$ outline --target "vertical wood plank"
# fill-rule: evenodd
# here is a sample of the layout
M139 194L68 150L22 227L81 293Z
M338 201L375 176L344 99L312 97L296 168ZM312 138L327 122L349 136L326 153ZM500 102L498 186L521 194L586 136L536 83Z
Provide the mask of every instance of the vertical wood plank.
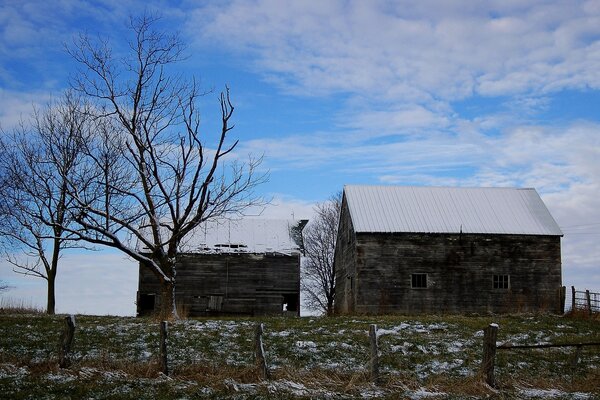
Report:
M491 324L484 329L483 350L483 356L482 360L481 371L485 379L485 382L493 388L496 384L494 372L495 362L497 334L499 328L497 324Z
M574 286L571 287L572 297L572 304L571 311L574 312L576 311L576 291Z
M163 320L160 324L160 366L161 372L165 375L169 376L168 363L167 345L168 329L168 322Z
M586 290L586 298L588 313L591 317L592 313L592 309L591 300L590 291L588 290Z
M264 346L262 337L264 332L264 323L259 323L256 328L255 341L255 359L260 369L263 379L269 380L271 377L265 355Z
M371 353L370 363L371 377L372 381L376 384L380 384L379 359L378 343L377 332L377 325L371 324L369 328L370 347Z
M64 318L65 326L63 331L61 334L59 350L59 368L68 368L71 364L70 354L74 338L75 328L75 318L73 314Z

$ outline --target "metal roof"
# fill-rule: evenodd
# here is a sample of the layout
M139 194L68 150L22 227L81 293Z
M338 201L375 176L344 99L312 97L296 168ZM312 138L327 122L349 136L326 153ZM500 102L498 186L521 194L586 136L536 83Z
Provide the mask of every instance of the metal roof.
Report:
M431 233L460 233L514 234L549 235L562 235L562 232L534 188L485 188L385 186L346 185L343 190L348 205L355 232L384 232L391 233L408 232Z
M264 253L301 254L301 239L299 235L307 221L303 220L269 219L223 219L205 222L193 230L180 245L180 251L188 253Z

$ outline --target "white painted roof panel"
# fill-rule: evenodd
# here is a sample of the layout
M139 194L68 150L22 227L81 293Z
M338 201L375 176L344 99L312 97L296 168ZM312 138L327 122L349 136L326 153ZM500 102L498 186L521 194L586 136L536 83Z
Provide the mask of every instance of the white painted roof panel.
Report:
M185 253L276 253L290 255L300 254L302 241L301 232L307 221L304 220L270 219L230 219L222 218L217 220L205 221L189 233L180 244L179 251ZM141 246L139 241L136 246ZM167 233L165 227L165 238Z
M563 235L561 231L535 189L529 188L471 188L447 187L383 186L346 185L344 191L354 227L356 232L412 232L435 233L460 233L517 234L548 235Z
M294 237L292 229L300 224L300 221L280 219L223 219L215 221L208 221L195 228L180 246L180 251L190 253L267 253L300 254L300 247Z

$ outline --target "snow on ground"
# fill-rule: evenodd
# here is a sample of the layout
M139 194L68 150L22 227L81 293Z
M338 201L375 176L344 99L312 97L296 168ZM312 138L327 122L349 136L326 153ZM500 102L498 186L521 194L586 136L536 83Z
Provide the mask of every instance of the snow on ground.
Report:
M564 399L585 400L594 398L592 394L575 392L576 393L569 393L556 389L546 389L524 388L518 388L519 395L523 398L530 398L555 399L553 398Z
M435 392L427 391L429 390L423 388L419 388L418 390L411 392L408 396L410 399L415 400L434 398L437 398L442 396L446 396L446 393L440 392Z

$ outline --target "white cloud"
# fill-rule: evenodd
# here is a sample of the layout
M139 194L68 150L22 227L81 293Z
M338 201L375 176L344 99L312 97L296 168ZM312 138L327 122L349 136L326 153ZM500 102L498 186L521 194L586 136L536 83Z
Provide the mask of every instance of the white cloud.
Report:
M34 107L41 108L51 100L52 96L47 92L19 92L0 89L0 126L4 131L9 130L17 126L20 121L28 121L32 114Z
M344 92L372 98L423 103L438 98L449 100L468 97L474 94L497 95L554 90L577 87L599 87L600 61L600 16L590 2L472 2L466 1L441 4L437 1L405 2L386 2L340 1L283 3L271 0L235 1L192 11L187 28L194 36L206 41L218 39L221 45L247 52L255 57L257 67L267 76L273 76L287 88L310 94Z

